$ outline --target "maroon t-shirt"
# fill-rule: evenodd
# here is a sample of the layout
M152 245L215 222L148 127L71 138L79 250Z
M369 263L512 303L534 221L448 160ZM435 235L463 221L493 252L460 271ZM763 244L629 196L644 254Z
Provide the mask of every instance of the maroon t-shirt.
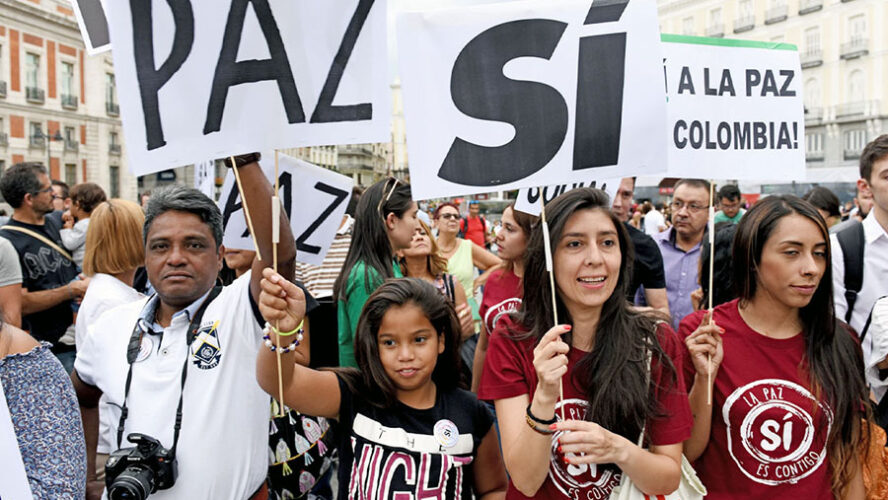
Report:
M715 307L714 322L726 331L722 337L725 356L714 381L712 426L708 445L695 465L696 472L708 489L707 499L769 499L782 498L833 499L830 486L831 478L826 448L827 437L833 421L833 413L826 403L817 399L811 389L808 372L802 362L806 350L802 333L788 339L773 339L753 331L739 315L738 300ZM684 339L699 326L705 311L699 311L686 317L680 324L679 335ZM690 356L684 355L684 371L687 387L692 384L695 371Z
M510 270L497 270L492 273L485 285L483 297L479 312L487 332L492 332L499 321L509 314L518 310L522 302L523 290L521 279Z
M525 394L530 398L536 389L537 379L533 363L533 351L536 339L515 341L508 332L508 327L514 323L508 318L500 322L492 334L478 393L479 400L505 399ZM548 477L533 498L607 499L620 480L621 470L613 464L585 465L569 465L564 463L562 455L557 452L557 441L561 432L552 435ZM664 375L657 362L652 363L652 383L656 385L655 395L665 416L651 419L647 424L652 445L667 445L681 443L690 437L692 419L683 377L678 375L674 383ZM568 371L563 378L564 399L556 404L556 418L561 419L562 406L567 419L585 420L588 403L582 390L574 384L572 374L576 364L588 353L572 347L568 355ZM683 347L674 331L664 323L658 329L658 337L662 347L675 366L680 370ZM527 499L510 482L506 499Z

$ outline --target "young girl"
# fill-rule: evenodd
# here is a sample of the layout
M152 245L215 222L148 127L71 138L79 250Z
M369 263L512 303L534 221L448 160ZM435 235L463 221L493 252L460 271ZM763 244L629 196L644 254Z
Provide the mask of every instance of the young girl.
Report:
M394 263L395 253L410 246L416 225L417 204L411 200L410 186L394 178L390 177L369 187L359 200L348 255L334 286L333 295L338 302L338 334L340 366L355 367L354 338L360 314L370 294L388 278L402 277L401 268Z
M524 273L524 257L528 240L538 218L522 212L514 211L514 202L504 210L502 217L502 228L496 238L499 256L503 261L503 267L492 273L485 286L482 302L479 311L482 321L482 329L474 355L472 385L473 391L477 392L489 342L488 337L500 320L510 313L518 310L523 295L522 280Z
M459 365L459 323L452 305L430 284L414 277L387 281L369 297L357 325L355 354L360 370L318 371L294 364L291 353L282 354L283 403L301 412L338 419L342 432L339 438L339 498L406 498L495 499L503 497L505 477L490 413L471 393L456 388ZM271 342L278 340L282 346L294 345L293 336L276 336L276 332L296 331L304 313L303 295L297 287L266 268L261 285L260 309L265 319L276 328L268 328ZM258 357L257 374L260 387L277 397L279 381L274 351L262 348Z
M691 417L684 385L670 360L682 356L682 346L669 326L633 310L625 299L633 253L625 228L611 212L606 193L585 187L567 192L545 206L550 227L559 324L554 325L551 290L547 274L542 230L534 229L528 245L524 278L524 299L519 314L498 324L491 337L478 397L494 401L502 438L504 460L511 479L507 499L550 498L591 499L607 498L625 473L645 495L671 494L679 486L682 443L690 435ZM645 449L635 445L644 428Z
M460 282L446 272L448 262L439 253L437 244L428 226L421 220L417 220L417 226L410 247L401 251L400 266L404 276L421 278L431 283L446 297L454 304L460 321L463 338L474 334L474 326L470 308L467 303L466 294Z
M740 220L733 245L734 285L740 298L715 307L711 325L705 309L685 318L679 326L689 352L684 369L695 419L692 436L684 448L688 459L697 460L697 473L709 489L709 499L836 498L862 499L864 494L859 453L868 396L861 353L852 336L836 324L834 313L828 227L813 206L792 195L780 195L761 200ZM707 405L708 380L712 382L712 406Z

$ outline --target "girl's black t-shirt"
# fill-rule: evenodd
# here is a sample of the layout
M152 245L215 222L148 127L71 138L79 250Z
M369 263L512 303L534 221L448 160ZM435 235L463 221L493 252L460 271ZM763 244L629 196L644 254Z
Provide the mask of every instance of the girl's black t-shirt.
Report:
M488 408L471 393L460 389L438 391L435 404L431 409L418 410L397 402L393 408L378 408L359 395L351 393L344 381L340 378L341 403L337 436L340 456L339 473L339 499L356 498L393 498L396 493L409 493L415 498L472 499L474 486L473 463L478 446L493 424L493 417Z

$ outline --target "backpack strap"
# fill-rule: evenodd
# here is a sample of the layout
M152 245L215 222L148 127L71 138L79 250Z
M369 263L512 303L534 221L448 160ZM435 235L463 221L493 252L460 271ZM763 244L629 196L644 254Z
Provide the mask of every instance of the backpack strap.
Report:
M850 323L858 293L862 287L864 258L865 236L862 223L856 222L836 233L837 238L843 253L845 295L847 310L844 318L846 323Z
M54 250L71 262L75 262L71 254L49 239L44 236L29 229L19 226L5 225L0 229L9 230L25 234L40 241Z
M876 301L868 316L865 324L859 336L861 345L866 335L871 324L874 309L876 304L882 299L888 296L882 296Z
M452 303L455 304L455 291L454 287L453 276L448 273L444 274L445 281L445 285L447 292L447 294Z

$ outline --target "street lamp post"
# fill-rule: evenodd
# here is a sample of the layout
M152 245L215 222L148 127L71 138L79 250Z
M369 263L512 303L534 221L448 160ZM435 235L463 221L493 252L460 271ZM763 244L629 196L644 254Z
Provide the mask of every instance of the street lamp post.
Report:
M57 130L55 134L53 135L44 134L41 130L34 136L38 138L43 138L46 140L47 158L47 173L51 175L51 150L50 146L52 141L61 141L65 138L59 133L61 132Z

